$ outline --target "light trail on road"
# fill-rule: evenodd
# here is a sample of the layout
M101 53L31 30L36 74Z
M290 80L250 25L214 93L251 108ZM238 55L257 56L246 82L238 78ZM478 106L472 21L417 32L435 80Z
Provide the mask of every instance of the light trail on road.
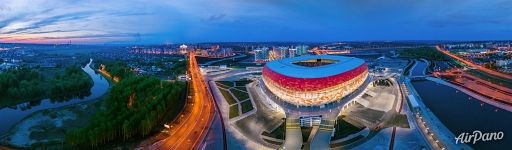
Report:
M461 62L467 65L479 70L487 73L493 75L503 78L507 79L512 80L512 75L505 74L497 71L486 68L480 65L479 65L467 60L465 60L454 54L453 54L437 45L436 48L439 51Z
M195 55L192 51L189 55L189 67L188 71L191 77L191 84L193 87L193 91L192 106L187 114L184 114L186 118L181 122L175 130L173 130L169 137L165 139L158 149L166 150L173 149L197 149L201 142L205 137L212 123L215 111L214 112L213 98L212 98L209 90L207 90L206 84L200 72L200 69L195 58Z

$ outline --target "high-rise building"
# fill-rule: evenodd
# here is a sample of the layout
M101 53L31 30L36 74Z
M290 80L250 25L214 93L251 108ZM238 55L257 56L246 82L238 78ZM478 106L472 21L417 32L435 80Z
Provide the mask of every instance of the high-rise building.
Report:
M269 48L265 47L261 48L258 48L254 50L255 54L254 57L255 55L255 61L259 61L263 62L264 61L268 61L269 57Z
M277 50L277 54L280 56L277 58L282 59L287 58L288 56L288 47L278 47Z
M296 52L297 54L297 49L293 48L291 48L290 47L289 52L288 58L292 58L295 57Z
M300 45L296 46L297 51L296 52L297 55L302 55L306 54L309 48L309 46L305 45Z

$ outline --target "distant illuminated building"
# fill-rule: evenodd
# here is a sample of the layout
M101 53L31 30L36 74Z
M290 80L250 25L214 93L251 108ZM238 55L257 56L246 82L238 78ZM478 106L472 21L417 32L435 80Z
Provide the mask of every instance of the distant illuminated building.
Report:
M209 48L214 51L215 51L221 48L220 47L219 45L214 45Z
M254 54L255 60L255 62L265 62L269 60L269 49L266 47L262 47L264 48L257 48L255 51L254 49L255 56Z
M297 51L298 50L294 48L290 48L289 51L289 53L288 58L292 58L296 56L295 55Z
M273 50L269 51L269 53L268 57L270 57L268 59L269 61L281 59L281 57L278 51L274 50Z
M288 47L279 47L278 50L279 59L282 59L287 58L288 52Z
M262 50L258 49L256 50L254 50L254 60L255 62L262 61Z
M297 51L296 52L297 55L302 55L306 54L309 48L307 45L298 45L300 46L296 46Z
M187 52L187 50L188 46L183 44L183 46L182 44L179 48L180 53L182 54L186 54Z

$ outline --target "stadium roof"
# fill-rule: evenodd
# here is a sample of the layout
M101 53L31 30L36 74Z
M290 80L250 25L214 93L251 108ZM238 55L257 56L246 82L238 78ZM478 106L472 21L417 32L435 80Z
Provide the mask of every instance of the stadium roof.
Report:
M339 56L333 55L311 55L307 56L303 56L291 58L277 60L269 62L265 66L275 72L286 76L298 78L320 78L327 77L340 74L353 69L365 63L365 61L361 59L352 57ZM335 60L335 63L314 67L309 67L293 64L293 63L301 61L311 60L313 59L324 59Z

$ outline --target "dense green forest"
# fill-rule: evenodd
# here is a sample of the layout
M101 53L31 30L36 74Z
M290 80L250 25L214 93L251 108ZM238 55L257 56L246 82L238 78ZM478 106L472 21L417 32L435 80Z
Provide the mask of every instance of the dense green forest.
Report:
M47 98L56 99L66 99L74 97L82 97L90 95L90 89L93 85L92 79L82 70L80 66L71 66L61 71L56 73L56 75L52 77L46 77L41 74L41 70L25 68L11 69L7 70L6 72L0 73L0 96L0 108L3 107L16 104L23 102Z
M399 53L401 57L414 58L424 58L428 60L432 60L443 61L449 60L447 56L442 53L438 51L433 47L421 47L419 48L414 48L401 50Z
M55 77L51 81L50 97L53 99L68 99L72 97L78 97L82 98L91 94L90 88L93 86L93 83L89 76L79 67L75 65L75 67L67 67L63 73L57 73Z
M177 75L181 74L185 74L185 73L187 69L187 61L175 61L172 67L168 69L165 70L167 71L165 72L170 73L176 76Z
M156 62L141 62L135 63L142 66L155 66L159 68L163 69L163 72L159 75L162 75L174 77L181 74L185 74L187 68L187 61L176 58L167 58L163 60ZM120 61L102 60L98 60L97 63L105 65L105 69L112 75L116 77L118 77L122 79L129 76L134 75L134 73L128 66L125 62Z
M173 83L162 81L154 77L142 76L128 76L114 85L104 101L104 109L95 113L88 125L78 130L70 132L66 135L65 140L66 145L70 147L93 148L101 144L113 141L124 141L134 137L138 137L147 135L153 131L158 126L162 126L163 122L167 118L173 118L178 115L185 103L184 98L186 92L185 83L181 82L173 82Z
M45 91L46 88L43 85L44 79L42 75L38 72L34 70L26 68L21 68L19 69L10 69L3 73L0 73L0 95L3 95L0 99L2 103L10 101L29 100L40 99L46 97L47 95Z
M100 62L106 66L105 69L108 72L113 76L116 77L120 77L118 78L124 79L125 78L133 75L133 72L129 69L131 68L127 67L126 63L119 61L109 61L105 62Z

